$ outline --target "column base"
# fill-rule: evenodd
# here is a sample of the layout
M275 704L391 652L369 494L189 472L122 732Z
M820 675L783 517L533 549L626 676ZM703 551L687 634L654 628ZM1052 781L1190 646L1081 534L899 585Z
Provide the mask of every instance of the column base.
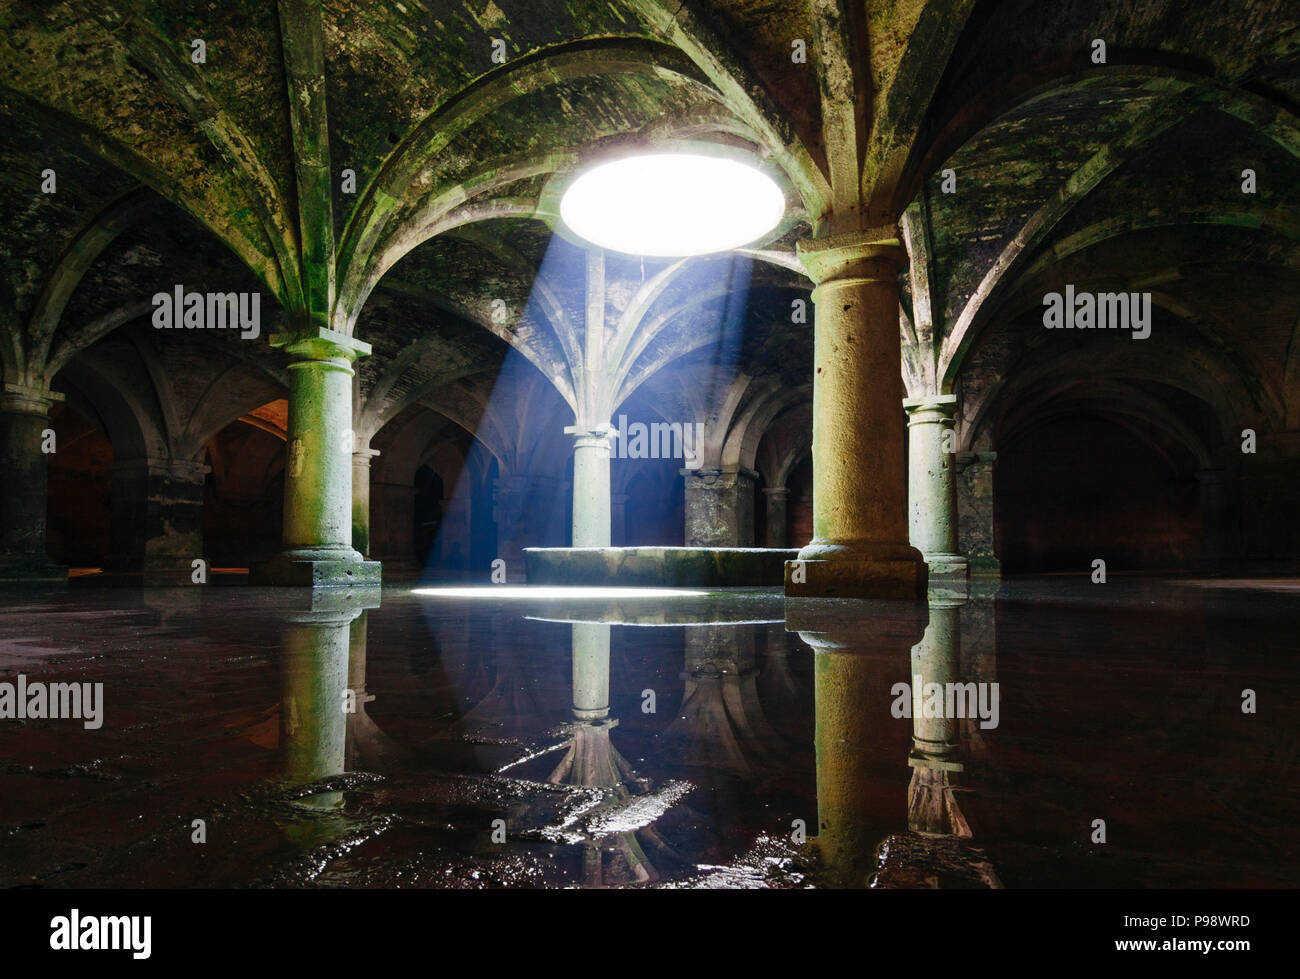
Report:
M948 578L964 578L968 576L969 570L969 564L967 559L964 555L952 553L937 553L923 555L928 568L929 575L932 579L937 577Z
M376 586L382 584L382 566L380 562L362 560L359 554L350 548L334 550L291 551L255 565L250 570L250 585L261 585L322 588L327 587Z
M0 582L24 584L66 583L68 579L68 567L54 564L43 558L36 558L9 556L0 556Z
M917 559L893 558L796 560L785 562L785 594L790 597L828 597L924 600L927 594L928 576L927 565L918 555Z

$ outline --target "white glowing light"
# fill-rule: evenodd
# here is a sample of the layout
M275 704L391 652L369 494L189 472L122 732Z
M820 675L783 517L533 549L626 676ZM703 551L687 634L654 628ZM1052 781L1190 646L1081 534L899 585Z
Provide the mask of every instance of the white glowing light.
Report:
M734 159L683 153L662 153L622 158L593 168L574 179L559 204L562 219L571 230L594 245L624 253L661 257L680 257L725 251L750 243L772 230L784 216L785 197L775 182L760 170Z
M412 594L438 597L512 599L555 599L658 598L700 596L709 592L682 589L619 587L549 586L523 586L491 585L487 586L463 586L420 588L413 589Z

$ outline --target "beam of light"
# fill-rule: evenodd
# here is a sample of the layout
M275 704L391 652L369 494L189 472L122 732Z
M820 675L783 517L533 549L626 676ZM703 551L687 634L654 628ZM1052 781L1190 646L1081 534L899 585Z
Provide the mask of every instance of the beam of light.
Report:
M412 594L442 598L470 599L475 598L504 599L616 599L695 597L708 595L710 592L682 589L599 586L528 586L490 585L480 586L422 587L413 589Z
M785 212L784 195L775 182L760 170L734 159L683 153L659 153L624 158L600 165L579 175L566 190L560 204L561 218L574 233L599 247L630 254L657 257L684 257L726 251L751 243L776 227Z

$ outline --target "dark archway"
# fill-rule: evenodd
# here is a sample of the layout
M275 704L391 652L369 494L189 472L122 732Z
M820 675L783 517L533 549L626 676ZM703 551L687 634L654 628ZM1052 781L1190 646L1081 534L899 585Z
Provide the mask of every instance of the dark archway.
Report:
M279 551L282 539L285 450L283 431L277 424L277 416L288 408L283 400L262 407L223 428L208 444L205 461L212 471L206 476L203 511L204 549L211 567L246 568L259 561L270 559Z
M55 450L48 457L46 536L47 554L53 562L75 568L103 568L112 561L112 467L114 460L113 446L103 430L75 408L64 402L52 407L49 424L55 435Z
M1136 429L1099 415L1064 415L1021 430L999 448L996 473L995 516L997 551L1005 573L1090 572L1093 559L1105 559L1107 570L1176 570L1194 568L1200 553L1200 521L1195 458L1187 451L1172 445L1156 446Z

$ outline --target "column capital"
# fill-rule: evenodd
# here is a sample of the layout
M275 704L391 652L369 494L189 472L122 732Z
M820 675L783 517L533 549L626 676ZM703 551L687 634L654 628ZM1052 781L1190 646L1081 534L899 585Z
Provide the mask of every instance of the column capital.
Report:
M165 476L172 479L185 482L202 483L208 473L212 471L211 467L197 460L175 460L157 457L137 457L139 458L116 461L108 466L110 473L121 473L142 472L154 476Z
M932 410L941 410L945 408L955 409L958 397L954 394L928 394L915 397L904 398L902 404L907 409L923 410L928 408Z
M63 401L66 397L62 393L54 391L46 386L21 384L6 382L0 395L0 410L13 413L47 416L50 408L54 403Z
M567 426L563 429L564 434L572 436L575 442L575 448L586 447L598 447L610 448L616 430L607 423L594 425L590 424L578 424Z
M909 416L909 425L932 423L943 424L950 424L954 422L957 408L957 399L955 394L936 394L903 399L902 405Z
M901 233L896 223L875 228L801 240L796 245L796 253L813 280L819 287L825 283L843 280L869 281L895 278L907 262L906 251L902 244Z
M346 334L323 327L315 327L302 330L273 334L270 338L270 346L280 348L303 361L343 361L350 364L360 357L369 355L372 349L370 345Z
M789 489L784 485L779 487L767 487L762 489L763 493L770 498L775 497L784 498L788 496Z

